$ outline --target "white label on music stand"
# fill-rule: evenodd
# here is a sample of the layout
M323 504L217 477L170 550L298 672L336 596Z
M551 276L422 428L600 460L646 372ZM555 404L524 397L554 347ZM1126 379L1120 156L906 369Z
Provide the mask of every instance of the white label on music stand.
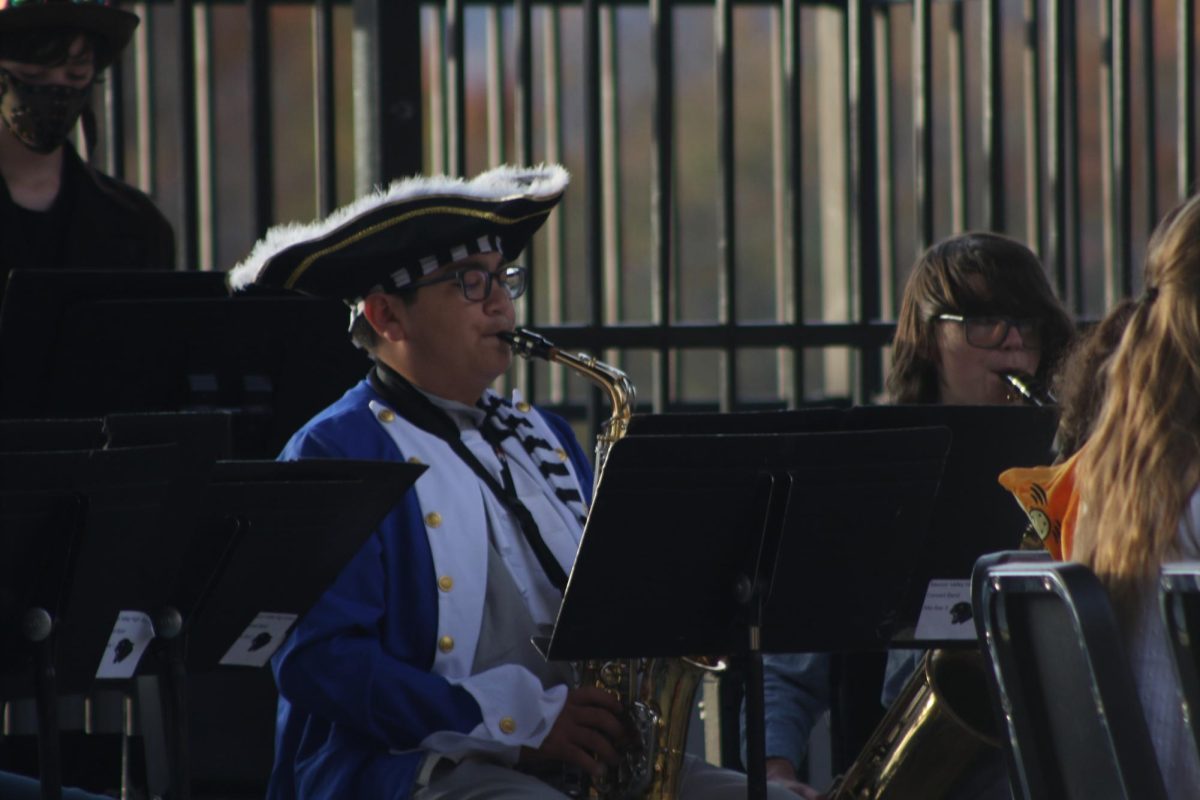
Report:
M97 679L127 679L133 677L143 653L154 636L153 623L148 615L139 611L120 611L96 673Z
M220 660L220 665L229 665L259 667L265 665L284 640L290 628L297 618L295 614L260 612Z
M943 640L958 639L964 640L976 638L970 594L970 580L950 580L937 579L930 581L915 632L915 639Z

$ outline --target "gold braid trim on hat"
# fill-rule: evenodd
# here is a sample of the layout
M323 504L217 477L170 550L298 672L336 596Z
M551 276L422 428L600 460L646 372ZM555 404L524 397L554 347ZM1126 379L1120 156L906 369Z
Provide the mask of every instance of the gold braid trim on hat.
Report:
M491 212L450 206L437 206L421 209L417 209L371 226L339 242L310 255L301 262L284 283L285 288L292 289L306 271L315 261L324 256L336 252L369 236L415 217L441 213L448 213L472 217L504 225L513 225L540 215L548 215L553 207L520 217L506 217Z

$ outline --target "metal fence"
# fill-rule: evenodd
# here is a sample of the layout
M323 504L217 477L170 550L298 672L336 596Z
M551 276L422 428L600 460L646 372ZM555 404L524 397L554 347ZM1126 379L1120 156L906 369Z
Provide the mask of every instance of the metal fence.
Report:
M498 162L562 161L574 174L566 201L532 248L534 282L521 317L560 345L602 352L632 374L647 410L783 408L831 397L870 401L881 392L894 311L913 258L930 242L965 228L1002 230L1032 245L1067 303L1082 317L1097 317L1117 298L1137 290L1142 247L1154 222L1196 183L1195 0L955 0L804 2L797 0L579 0L490 2L391 0L288 2L179 0L130 6L144 18L135 43L109 78L100 164L151 192L177 227L183 265L227 270L271 223L317 217L379 182L419 171L472 174ZM554 368L525 366L515 379L537 400L597 414L595 396Z

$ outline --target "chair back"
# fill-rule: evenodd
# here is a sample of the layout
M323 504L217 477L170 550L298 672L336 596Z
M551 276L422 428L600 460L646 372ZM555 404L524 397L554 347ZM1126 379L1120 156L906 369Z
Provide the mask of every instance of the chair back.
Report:
M1160 605L1180 684L1180 691L1186 719L1198 750L1200 750L1200 561L1168 563L1162 566L1160 584Z
M1167 797L1123 641L1106 589L1086 566L1075 563L1015 560L1005 564L992 557L976 566L973 596L976 625L991 665L995 703L1006 726L1006 740L1014 794L1027 800L1103 798L1154 800Z

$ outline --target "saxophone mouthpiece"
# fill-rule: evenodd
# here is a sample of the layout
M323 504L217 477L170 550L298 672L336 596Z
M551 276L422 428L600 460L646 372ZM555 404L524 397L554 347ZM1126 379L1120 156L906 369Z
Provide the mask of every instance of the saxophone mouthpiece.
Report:
M1014 399L1020 399L1030 405L1040 407L1057 405L1057 400L1047 387L1043 386L1035 377L1026 373L1014 371L1002 374L1002 377L1014 392Z
M555 349L554 345L544 337L526 329L518 328L511 332L503 331L496 334L497 338L510 344L515 354L528 358L535 357L550 360Z

